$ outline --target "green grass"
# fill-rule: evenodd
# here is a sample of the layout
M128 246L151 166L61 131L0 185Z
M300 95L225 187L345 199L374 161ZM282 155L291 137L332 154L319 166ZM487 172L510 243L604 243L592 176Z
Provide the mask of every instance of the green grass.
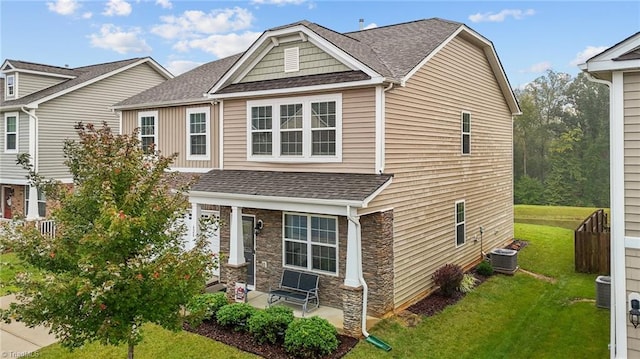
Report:
M593 301L581 301L575 299L595 299L594 281L596 276L573 273L573 257L572 230L528 224L516 224L516 237L529 240L529 246L519 253L519 265L524 269L555 278L555 283L541 280L520 272L513 276L498 275L491 278L454 306L450 306L437 316L427 318L414 328L405 328L394 318L384 320L369 332L375 336L390 344L393 348L391 352L386 353L363 341L348 355L348 359L367 358L495 358L602 358L608 356L609 326L609 311L596 308Z
M517 223L526 223L565 228L575 230L578 225L598 208L592 207L579 207L557 206L525 205L514 205L514 221ZM609 214L609 209L605 208L606 213Z
M22 272L26 271L26 268L17 257L14 253L4 253L0 255L0 296L2 296L15 292L18 288L10 284L10 281L14 279L16 274Z
M143 327L144 340L135 348L134 357L139 358L187 359L192 358L196 359L205 358L258 358L257 356L244 352L196 334L183 331L177 333L165 330L155 325L148 324ZM59 344L53 344L38 351L36 356L40 359L60 359L64 358L85 359L102 359L127 358L127 345L113 346L104 346L97 343L91 343L80 349L70 352Z

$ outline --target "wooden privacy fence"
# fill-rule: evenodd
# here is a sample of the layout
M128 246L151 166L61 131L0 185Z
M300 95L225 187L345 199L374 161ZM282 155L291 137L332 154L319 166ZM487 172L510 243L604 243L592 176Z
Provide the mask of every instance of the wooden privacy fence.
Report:
M610 274L610 230L607 224L607 216L602 209L598 209L582 222L577 228L574 233L575 263L575 268L576 272L589 273L594 273L606 275Z

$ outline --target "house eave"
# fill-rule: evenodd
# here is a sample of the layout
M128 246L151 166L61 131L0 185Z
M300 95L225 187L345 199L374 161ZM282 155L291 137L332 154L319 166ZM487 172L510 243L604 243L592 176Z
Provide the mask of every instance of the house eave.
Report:
M212 102L210 101L212 100L205 97L201 97L203 98L180 100L160 101L149 102L127 105L113 106L110 108L117 111L130 110L142 109L153 108L157 108L188 105L205 104Z

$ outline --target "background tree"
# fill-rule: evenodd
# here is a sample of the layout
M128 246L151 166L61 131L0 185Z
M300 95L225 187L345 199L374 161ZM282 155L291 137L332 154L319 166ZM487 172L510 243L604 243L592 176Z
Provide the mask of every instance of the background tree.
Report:
M30 181L59 203L53 214L57 228L56 237L43 236L33 225L18 226L3 240L20 258L42 271L42 276L21 275L17 280L21 290L18 294L19 303L13 303L10 309L2 312L4 319L18 319L29 325L47 324L65 347L78 347L87 342L98 341L104 344L128 344L128 357L133 359L134 347L141 339L141 325L146 322L152 322L170 330L182 329L181 308L197 293L201 291L216 262L203 237L198 238L193 249L185 251L183 247L184 226L178 225L186 210L185 186L172 193L170 185L175 180L165 171L176 157L144 153L135 133L131 136L113 134L106 124L98 130L91 125L78 124L77 129L79 140L64 142L65 163L73 176L74 189L42 178L33 172L28 157L21 157L18 162L30 170Z

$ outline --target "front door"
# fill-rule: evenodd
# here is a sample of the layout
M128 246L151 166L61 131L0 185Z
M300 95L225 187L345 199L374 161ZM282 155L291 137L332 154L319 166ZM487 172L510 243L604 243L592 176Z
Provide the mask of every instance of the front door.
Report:
M7 187L5 186L3 187L2 188L2 208L3 218L7 218L8 219L12 218L12 195L13 191L11 187Z
M255 289L255 217L253 216L243 215L242 219L243 227L243 240L245 261L248 263L247 268L247 285L248 289Z

